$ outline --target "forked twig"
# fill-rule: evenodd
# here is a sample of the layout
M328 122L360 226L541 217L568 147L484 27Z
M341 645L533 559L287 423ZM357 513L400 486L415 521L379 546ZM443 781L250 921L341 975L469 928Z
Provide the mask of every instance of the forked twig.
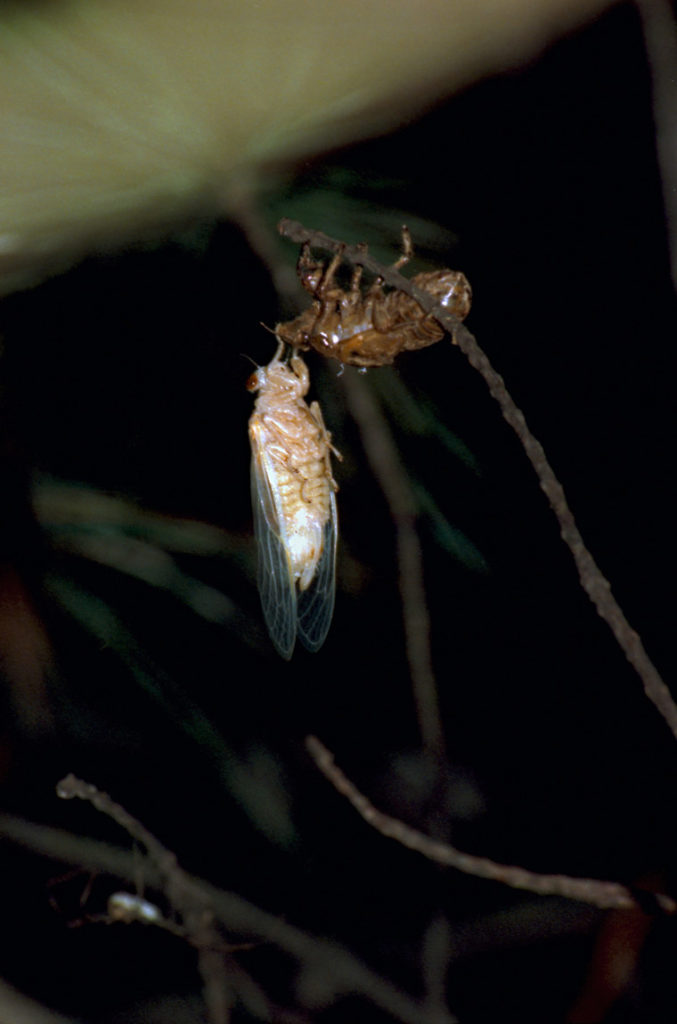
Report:
M218 889L209 883L190 875L181 868L174 854L165 848L142 824L108 796L95 787L69 775L58 786L59 795L65 798L76 797L87 800L127 830L130 835L146 847L148 857L143 866L144 876L155 889L163 888L168 901L182 916L187 926L185 914L197 913L199 919L205 911L228 930L267 942L295 958L302 968L310 990L324 992L328 1001L344 995L361 996L403 1024L457 1024L456 1018L448 1011L435 1007L432 1011L385 979L373 972L339 944L308 933L252 904L237 894ZM69 836L47 827L0 816L0 834L30 848L67 862L114 872L133 882L139 870L138 860L104 844Z
M366 822L382 834L437 863L477 877L493 880L518 889L523 889L543 895L555 895L591 904L603 909L647 909L641 895L636 895L627 887L619 883L561 875L539 874L517 866L500 864L487 858L465 853L446 843L434 839L375 808L336 764L333 754L314 735L306 738L306 746L318 767L339 793L345 796ZM653 900L660 911L671 915L677 911L677 901L664 894L646 893L647 902Z
M582 586L600 616L609 626L618 644L641 679L646 695L655 705L677 739L677 706L668 688L648 655L638 634L630 625L611 591L610 586L586 547L567 502L564 491L547 459L542 446L529 429L524 416L510 395L501 376L496 371L470 331L455 317L436 303L435 299L396 271L383 265L369 256L363 246L347 246L321 232L310 230L294 220L284 219L278 225L279 232L295 242L341 253L346 263L363 267L371 273L382 278L385 283L410 295L450 333L453 342L464 354L473 368L481 374L507 422L514 430L523 446L558 521L562 538L572 553Z
M175 855L164 847L147 828L107 794L69 773L57 786L57 795L64 799L80 798L89 802L98 810L117 822L133 838L145 847L149 858L158 871L170 905L180 914L187 934L198 950L198 966L204 987L204 994L210 1024L228 1024L231 995L223 956L219 950L221 939L214 925L214 914L209 901L180 866Z

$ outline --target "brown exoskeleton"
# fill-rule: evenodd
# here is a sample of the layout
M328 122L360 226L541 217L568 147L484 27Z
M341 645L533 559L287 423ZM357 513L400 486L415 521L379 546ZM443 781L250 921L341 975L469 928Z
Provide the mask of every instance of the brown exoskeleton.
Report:
M303 286L313 297L313 304L293 320L277 325L275 334L295 349L313 348L342 362L362 367L372 367L390 364L400 352L425 347L441 339L445 332L433 316L427 314L413 298L399 290L383 291L383 280L378 277L364 293L361 288L362 267L356 266L348 291L336 284L335 276L341 261L341 252L337 252L328 264L313 261L307 242L301 250L296 270ZM441 305L461 321L470 311L472 291L466 276L460 272L445 269L417 274L411 283L435 297ZM391 268L397 270L408 262L412 254L411 236L403 227L403 253Z

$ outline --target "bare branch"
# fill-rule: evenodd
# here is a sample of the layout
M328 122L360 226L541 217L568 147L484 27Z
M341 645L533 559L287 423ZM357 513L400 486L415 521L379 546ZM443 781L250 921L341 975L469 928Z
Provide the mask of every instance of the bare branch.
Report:
M437 312L444 312L446 319L457 325L461 322L438 305L433 295L412 285L410 280L391 267L386 266L369 256L367 247L363 244L350 246L331 237L320 231L305 228L301 223L284 217L278 224L278 232L292 241L302 244L308 242L311 247L324 249L336 253L341 253L342 259L351 266L362 266L376 277L380 277L384 283L409 295L427 312L432 313L448 331L448 325Z
M406 646L414 699L424 752L438 768L445 760L445 744L430 650L430 626L423 575L423 558L415 521L417 508L407 475L399 459L395 443L383 416L361 377L349 371L342 378L350 412L360 431L363 445L372 470L388 503L396 531L400 590L402 601Z
M452 944L449 923L445 915L440 913L432 919L424 938L423 959L424 987L426 994L426 1003L431 1008L443 1009L446 1005L447 973L452 957Z
M669 690L648 655L638 634L630 625L612 593L609 584L586 547L567 502L564 491L547 459L542 446L530 431L523 414L510 395L501 376L497 373L471 333L458 319L436 303L433 297L415 286L405 277L368 256L363 246L346 246L321 232L312 231L295 221L283 219L278 226L279 232L294 241L341 253L348 264L362 266L392 286L409 294L447 330L472 367L482 375L492 396L498 403L504 418L516 433L537 475L540 484L558 521L562 538L572 553L582 586L600 616L609 626L618 644L641 679L646 695L655 705L677 739L677 706Z
M145 846L150 858L156 865L160 872L169 876L177 864L175 855L169 851L135 818L123 807L112 800L109 795L70 773L59 782L56 787L57 795L62 799L78 798L90 802L97 810L111 818L125 830L134 839Z
M366 822L382 834L442 865L455 868L467 874L500 882L514 888L527 890L543 895L556 895L592 904L603 909L616 908L644 908L640 900L624 885L612 882L535 873L518 866L500 864L489 859L465 853L447 844L429 837L402 822L376 809L335 763L333 754L313 735L306 738L306 746L318 767L339 793L345 796ZM650 894L660 911L670 914L677 912L677 901L665 894Z
M170 905L181 917L188 937L198 950L198 965L204 988L204 995L210 1024L228 1024L232 997L219 935L214 926L214 914L209 902L179 865L175 855L164 847L146 828L123 807L94 786L70 774L57 784L57 795L63 799L79 798L88 801L98 810L114 820L134 839L145 846L149 857L158 870Z
M672 5L666 0L636 0L636 5L641 19L645 44L652 81L653 116L656 135L656 151L661 178L673 286L677 292L677 137L675 131L677 120L677 82L674 74L677 63L677 26Z
M328 1000L348 994L361 996L404 1024L457 1024L456 1018L449 1012L431 1011L370 970L343 947L306 932L255 906L237 894L218 889L207 882L193 877L180 868L174 855L168 851L133 817L94 787L69 776L64 781L66 793L96 800L119 823L126 821L131 827L130 833L147 847L150 856L139 865L139 859L113 847L67 835L61 831L0 815L0 834L29 848L74 865L95 865L133 883L141 871L149 886L163 891L169 903L181 914L181 895L196 908L207 908L228 932L267 942L295 958L303 968L307 989L323 992ZM151 857L147 839L162 862L161 869L155 857ZM166 877L167 865L174 863L171 880ZM175 903L179 889L179 904Z

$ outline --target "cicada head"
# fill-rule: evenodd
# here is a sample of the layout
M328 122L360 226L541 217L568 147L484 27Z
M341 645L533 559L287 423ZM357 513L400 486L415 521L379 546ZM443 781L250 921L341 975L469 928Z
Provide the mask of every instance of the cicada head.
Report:
M246 382L246 388L250 393L259 392L263 395L270 391L279 394L293 391L295 376L288 367L281 357L285 344L279 339L278 348L271 362L265 366L257 366L256 370L250 375Z

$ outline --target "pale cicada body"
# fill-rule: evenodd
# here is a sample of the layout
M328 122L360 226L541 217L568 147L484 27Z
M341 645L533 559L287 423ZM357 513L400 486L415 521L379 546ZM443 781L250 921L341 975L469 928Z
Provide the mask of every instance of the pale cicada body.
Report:
M110 895L107 906L108 914L111 921L127 923L138 922L148 924L161 924L164 920L159 908L150 902L136 895L121 891Z
M317 651L327 635L333 613L337 533L336 486L331 473L330 454L333 449L317 401L308 406L305 400L309 385L308 369L298 354L292 357L289 365L280 358L285 345L281 342L272 361L252 374L246 387L259 394L248 426L252 452L251 485L258 556L258 584L264 617L273 643L283 659L291 658L297 636L308 650Z

